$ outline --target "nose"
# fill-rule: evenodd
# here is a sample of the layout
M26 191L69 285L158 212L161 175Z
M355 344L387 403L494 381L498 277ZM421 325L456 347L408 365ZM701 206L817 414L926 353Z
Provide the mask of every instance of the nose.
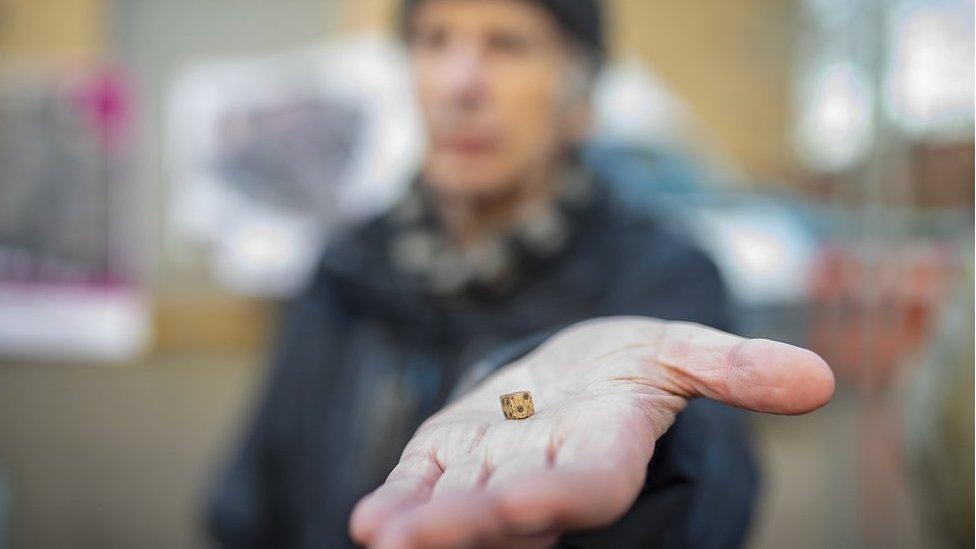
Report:
M475 108L485 99L487 88L485 58L478 48L471 45L458 45L445 52L440 82L443 94L455 107Z

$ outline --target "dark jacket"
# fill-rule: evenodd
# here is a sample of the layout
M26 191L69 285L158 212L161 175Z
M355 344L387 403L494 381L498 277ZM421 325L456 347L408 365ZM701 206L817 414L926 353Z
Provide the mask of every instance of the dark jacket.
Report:
M243 439L213 493L207 522L217 544L227 547L339 547L348 545L347 521L355 501L382 482L418 423L441 407L469 366L504 349L537 334L592 317L630 314L691 321L729 330L726 293L714 264L697 249L662 229L648 214L629 210L605 185L598 185L595 199L572 217L571 240L557 255L529 265L516 287L502 295L434 296L402 272L390 258L390 244L399 229L389 214L373 221L328 250L310 286L290 307L265 389ZM561 542L568 547L732 547L742 542L752 509L756 480L741 414L715 403L699 399L690 404L657 446L644 490L634 507L622 520L600 531L568 535Z

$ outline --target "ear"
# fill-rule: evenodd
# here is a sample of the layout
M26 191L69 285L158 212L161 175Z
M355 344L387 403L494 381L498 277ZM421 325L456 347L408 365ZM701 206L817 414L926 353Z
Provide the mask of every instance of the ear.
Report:
M566 67L565 84L560 91L561 114L559 123L565 140L570 143L579 143L585 140L589 135L594 116L594 112L592 104L593 82L594 77L589 68L580 56L571 57L570 64Z
M590 132L593 120L593 109L588 100L580 98L569 105L561 122L563 134L567 142L574 143L580 143L588 137Z

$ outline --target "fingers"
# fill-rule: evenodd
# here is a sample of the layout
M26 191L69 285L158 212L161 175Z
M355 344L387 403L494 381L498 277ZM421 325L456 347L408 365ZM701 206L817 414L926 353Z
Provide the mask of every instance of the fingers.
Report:
M569 441L565 444L564 458L554 459L545 452L510 455L492 471L487 482L475 479L486 474L484 467L469 462L446 468L428 497L414 497L401 490L403 480L391 480L359 506L353 516L353 534L356 541L377 548L450 547L462 546L513 547L548 547L566 528L585 529L608 524L621 517L632 504L643 485L647 461L654 445L621 461L609 451ZM369 522L369 529L362 525Z
M454 492L444 491L424 505L405 512L393 518L375 537L370 546L379 549L400 549L420 547L455 547L476 545L500 545L505 531L499 518L495 513L489 493L477 490Z
M828 365L816 354L811 351L787 344L761 339L745 339L698 325L687 323L667 323L662 326L654 362L667 373L676 391L687 396L703 396L735 406L761 412L788 414L798 414L811 411L827 403L834 392L834 377Z
M518 545L533 546L551 541L554 535L570 524L574 528L594 527L611 522L627 511L641 487L608 469L537 471L529 476L513 477L489 489L441 490L425 504L407 509L394 516L367 540L357 540L379 549L396 549L420 547L494 546L514 547Z
M610 523L623 515L633 502L640 490L642 484L635 484L628 478L609 469L555 469L498 484L493 491L496 498L494 504L499 519L509 531L525 535L538 535L547 532L559 531L570 525L575 529L585 529Z
M509 549L533 549L551 547L557 539L557 534L546 532L538 534L522 535L513 532L498 511L494 496L489 492L467 490L463 491L443 491L428 503L393 519L375 538L370 547L380 549L396 549L442 547L495 547Z
M366 544L371 542L388 520L420 506L430 500L433 487L442 474L442 469L432 454L424 451L411 453L405 452L400 462L391 473L384 484L360 501L355 507L350 519L350 536L359 543Z
M531 546L551 540L552 536L568 527L587 528L609 523L625 513L643 485L646 464L654 443L642 445L650 447L623 456L615 451L629 445L629 440L606 448L599 439L586 444L584 439L570 437L557 448L549 448L544 439L534 445L522 438L527 448L502 454L497 465L489 465L487 461L472 460L448 465L425 504L398 507L396 514L388 514L383 526L364 541L375 547L431 547L468 545L513 547L519 544Z
M547 451L547 467L502 479L496 474L488 485L498 496L496 505L504 522L517 533L531 534L558 531L566 528L583 529L611 523L626 512L644 485L647 468L655 447L653 428L636 414L629 418L623 410L599 410L595 404L589 404L593 412L577 421L582 431L560 437Z

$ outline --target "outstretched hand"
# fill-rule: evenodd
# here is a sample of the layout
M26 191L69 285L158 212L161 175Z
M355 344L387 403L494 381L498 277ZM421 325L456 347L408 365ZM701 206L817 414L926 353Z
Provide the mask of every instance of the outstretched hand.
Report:
M528 356L499 370L463 397L429 418L415 433L385 483L357 504L349 525L355 541L380 548L437 547L479 544L511 547L548 545L564 531L600 527L614 522L628 510L639 493L656 443L691 397L705 397L745 409L782 414L803 414L824 405L832 396L835 381L826 363L812 351L767 340L745 339L698 325L633 317L594 320L577 324L557 334ZM503 418L498 396L523 389L532 392L536 414L522 421Z

